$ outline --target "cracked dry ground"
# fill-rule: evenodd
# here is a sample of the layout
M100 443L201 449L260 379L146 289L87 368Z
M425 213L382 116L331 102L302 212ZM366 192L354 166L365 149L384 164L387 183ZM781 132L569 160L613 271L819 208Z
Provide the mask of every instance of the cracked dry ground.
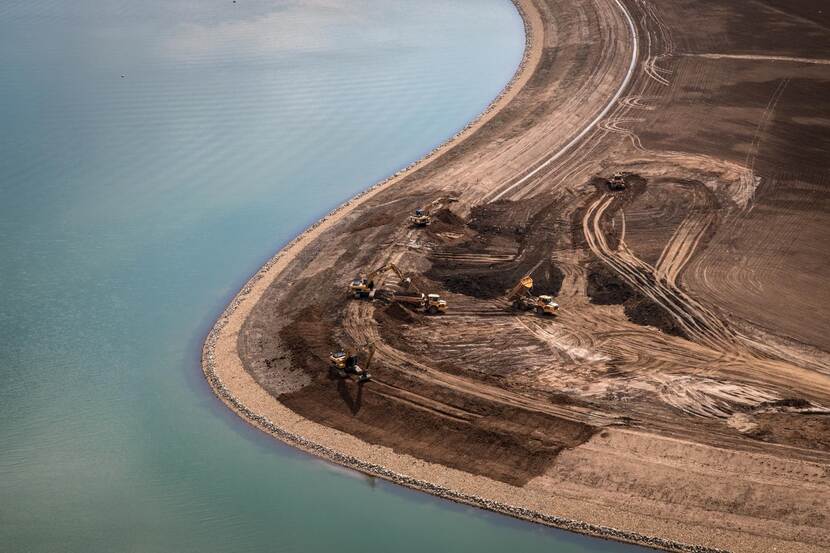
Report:
M247 370L280 401L303 417L423 460L511 486L526 505L566 516L738 550L820 551L830 547L830 179L830 21L818 2L626 1L639 29L640 57L631 85L600 124L575 148L542 167L621 80L630 53L624 20L610 2L537 1L544 49L531 78L510 105L474 135L400 183L370 199L311 245L276 279L245 324L238 343ZM442 293L451 306L445 316L428 316L394 305L350 299L345 287L357 273L394 261L425 291ZM354 346L374 342L373 382L363 386L329 377L327 355L340 345ZM534 276L534 292L555 294L562 308L555 318L511 311L503 293L528 271ZM459 197L425 229L409 228L406 215L445 194ZM619 169L632 174L625 192L609 192L601 177Z

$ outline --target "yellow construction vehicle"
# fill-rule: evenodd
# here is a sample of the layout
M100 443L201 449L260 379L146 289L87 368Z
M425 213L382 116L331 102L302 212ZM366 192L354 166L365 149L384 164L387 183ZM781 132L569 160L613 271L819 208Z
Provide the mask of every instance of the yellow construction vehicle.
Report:
M402 289L393 292L385 291L379 298L394 302L416 306L423 309L426 313L433 314L446 313L448 303L437 294L425 294L420 291L410 278L405 276L395 264L389 263L365 275L361 274L349 284L349 292L354 298L359 299L363 298L374 299L379 290L375 279L391 270L399 279L397 286Z
M374 297L376 290L375 278L381 276L391 270L400 278L399 287L408 288L411 283L411 279L405 277L395 264L389 263L367 274L361 274L349 284L349 293L353 295L355 299L367 298L371 299Z
M538 314L556 315L560 307L558 303L555 302L553 297L549 295L540 295L533 298L533 308Z
M368 371L375 352L374 343L369 343L359 348L355 351L347 352L343 350L331 353L329 358L331 371L340 378L352 378L359 383L363 383L372 379L371 375ZM367 354L366 360L362 368L359 363L359 356L364 350Z
M431 222L431 216L426 212L422 209L416 209L414 215L409 215L409 220L412 225L416 227L424 227L428 226Z
M447 312L447 304L446 300L442 299L439 294L427 294L425 299L424 310L429 314L442 314Z
M437 210L441 208L446 204L458 201L457 197L446 196L436 199L427 206L423 208L415 210L414 214L409 216L409 222L416 227L425 227L429 225L432 219L431 214L432 210Z
M507 294L507 301L513 301L517 298L522 297L528 294L533 285L533 278L529 275L524 275L519 281Z
M424 294L418 288L410 279L408 288L411 287L411 290L400 291L392 293L391 301L403 304L414 305L430 315L447 313L447 304L446 300L442 299L439 294Z
M444 314L447 310L447 304L446 300L442 299L439 294L424 294L420 292L414 292L410 293L404 292L394 292L390 300L402 304L413 305L417 308L423 309L427 314Z
M507 294L507 299L512 302L513 307L518 310L528 311L533 310L537 313L542 314L555 315L559 309L559 305L555 302L552 296L546 295L535 296L529 292L533 286L533 278L529 275L525 275Z
M619 172L615 172L611 178L607 179L607 184L610 190L615 191L626 190L625 173Z

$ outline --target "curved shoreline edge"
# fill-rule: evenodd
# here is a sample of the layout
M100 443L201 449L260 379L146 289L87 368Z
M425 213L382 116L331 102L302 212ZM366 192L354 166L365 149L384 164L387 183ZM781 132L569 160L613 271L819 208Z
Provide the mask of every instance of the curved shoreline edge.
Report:
M671 551L702 553L723 553L723 550L675 541L556 516L462 492L403 474L343 453L285 429L252 409L234 395L218 375L216 346L222 332L231 317L248 297L255 285L279 264L288 264L290 255L315 238L327 227L361 203L450 150L491 118L510 101L532 74L541 54L541 46L534 32L534 17L539 18L530 0L511 0L523 21L525 32L525 48L522 60L513 76L488 107L462 129L423 157L349 199L320 219L284 246L250 278L221 313L205 339L201 357L202 371L214 394L245 421L289 445L329 461L403 486L457 502L493 511L513 517L595 537L636 544ZM628 21L631 17L621 0L615 0ZM637 41L636 31L632 28L632 40Z

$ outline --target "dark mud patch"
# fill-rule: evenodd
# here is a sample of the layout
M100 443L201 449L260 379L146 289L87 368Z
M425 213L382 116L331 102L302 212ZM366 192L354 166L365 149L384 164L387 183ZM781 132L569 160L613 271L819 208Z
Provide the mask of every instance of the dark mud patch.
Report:
M756 428L746 435L761 441L776 443L814 450L830 451L830 416L780 412L778 413L761 413L753 416L753 422L757 424Z
M522 236L526 234L538 212L539 206L538 202L499 200L492 203L479 205L472 208L467 225L481 234L511 235Z
M558 205L549 199L533 198L517 202L501 201L473 207L465 227L473 235L461 242L435 252L430 258L432 265L426 276L441 283L449 291L481 299L493 299L501 297L525 275L531 274L534 280L534 294L558 295L565 274L550 259L552 250L567 229L559 217Z
M655 327L668 334L684 338L687 338L686 333L673 317L668 314L663 308L646 297L640 294L635 292L634 296L628 299L624 304L624 311L629 320L637 324Z
M405 307L398 303L393 303L382 309L375 309L375 319L381 324L387 323L393 321L400 323L411 324L417 321L416 316L413 311Z
M559 405L564 405L586 407L592 404L589 402L572 395L560 392L554 392L549 395L549 399L551 403Z
M288 351L293 366L300 368L313 377L328 374L329 361L328 354L340 348L334 340L334 325L323 316L322 309L317 305L307 307L301 310L294 319L279 332L280 341Z
M394 223L396 220L390 212L381 210L374 209L364 214L360 214L357 218L348 228L346 232L352 233L384 226Z
M396 453L411 455L420 459L519 486L544 473L563 449L575 447L587 441L597 431L594 427L565 419L491 402L475 405L472 410L465 410L465 400L456 391L446 390L439 396L428 395L429 390L412 389L406 392L371 382L361 387L349 381L328 382L319 380L302 390L281 397L282 402L297 413L316 422L354 435L367 442L392 448Z
M756 408L756 410L761 410L771 408L788 408L805 409L810 407L813 405L808 400L801 398L784 398L784 399L769 401L765 401L759 404Z
M432 220L428 228L431 233L436 234L448 232L463 232L465 229L465 220L447 208L443 208L431 214Z
M670 335L687 338L683 329L678 325L677 321L660 306L638 292L599 261L595 261L587 266L587 294L592 303L603 305L623 305L625 314L629 320L637 324L655 327Z
M415 356L422 355L422 351L408 342L405 332L410 325L418 325L424 315L415 312L399 304L391 304L385 307L375 307L373 316L383 342L401 351Z
M635 294L635 291L602 263L596 261L587 266L587 281L586 291L593 304L608 305L623 304Z
M472 269L465 267L461 264L441 264L438 268L434 265L429 274L431 278L441 281L449 291L482 299L494 299L502 296L533 268L532 263L513 263L495 265L487 269ZM538 267L532 273L534 284L533 291L537 294L558 295L565 274L557 267L549 263Z

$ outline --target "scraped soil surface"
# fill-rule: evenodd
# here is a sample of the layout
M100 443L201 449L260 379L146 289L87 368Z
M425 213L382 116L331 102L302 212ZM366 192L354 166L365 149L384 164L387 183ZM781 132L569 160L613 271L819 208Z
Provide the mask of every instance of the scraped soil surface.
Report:
M537 0L545 31L540 60L527 84L507 106L477 132L418 171L366 201L304 249L270 285L241 330L237 344L246 369L261 386L300 416L421 461L462 471L482 481L513 486L515 501L550 513L589 518L738 551L830 550L830 426L830 172L830 50L821 2L710 2L705 10L690 0L626 3L638 25L642 51L632 82L604 119L576 147L561 154L560 149L607 103L624 77L630 53L627 22L613 2L573 3L568 0ZM401 284L392 272L377 278L377 300L353 300L346 291L352 277L393 262L422 293L438 293L450 304L446 315L433 315L388 301ZM330 350L371 346L375 349L367 385L332 377L327 367ZM513 309L505 293L528 273L534 279L533 294L551 294L562 308L554 317ZM429 227L413 229L406 216L450 195L459 199L434 209ZM625 172L625 190L611 190L606 181L616 170Z

